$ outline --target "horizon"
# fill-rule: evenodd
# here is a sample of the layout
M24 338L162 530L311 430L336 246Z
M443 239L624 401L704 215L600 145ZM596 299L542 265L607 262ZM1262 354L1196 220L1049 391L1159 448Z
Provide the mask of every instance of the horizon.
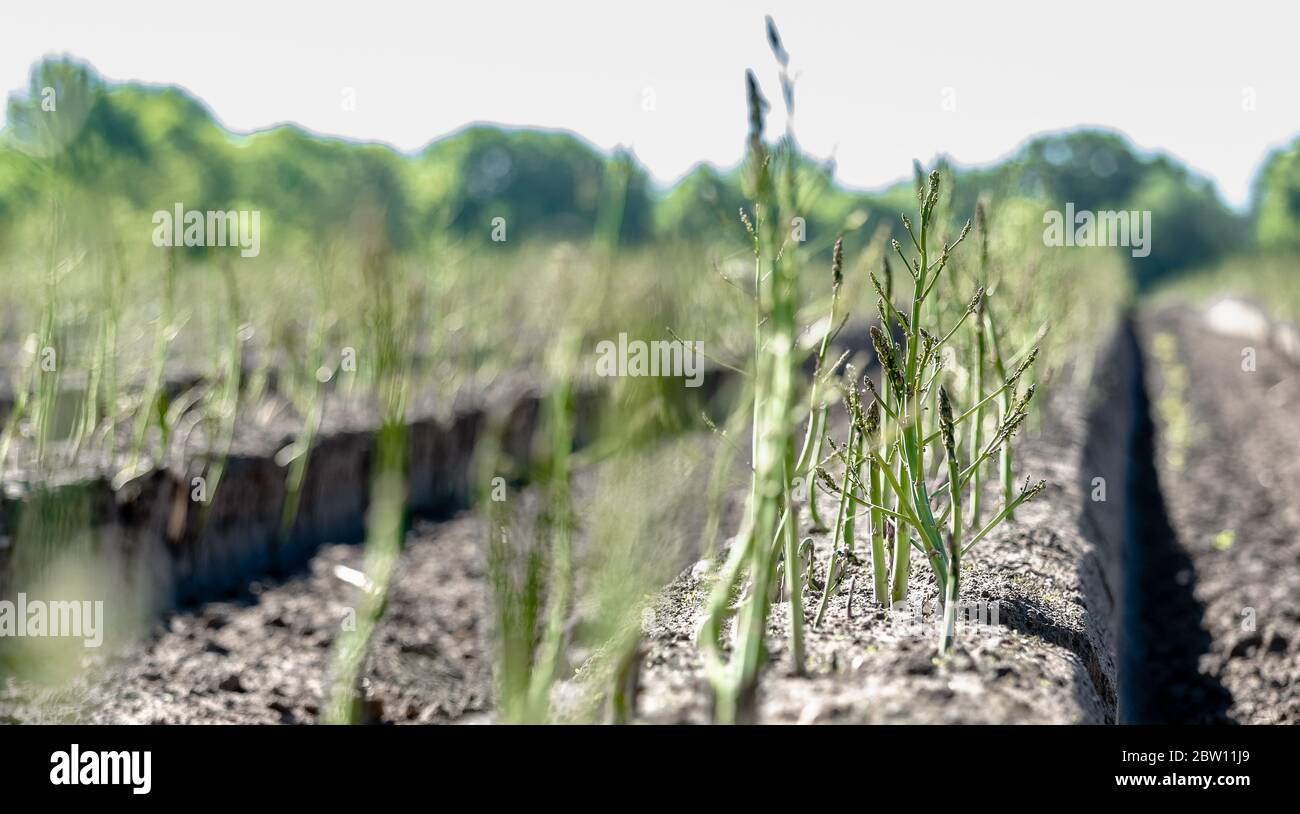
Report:
M406 149L382 139L363 139L317 131L299 122L283 120L250 130L240 130L232 127L204 100L188 88L174 83L155 83L136 80L120 80L104 76L92 62L74 54L48 54L42 60L68 60L89 68L112 89L133 88L148 91L177 91L201 107L216 125L229 135L238 138L251 138L283 128L296 129L315 139L338 141L357 146L380 146L408 158L415 158L439 143L476 128L489 128L509 132L537 132L571 137L593 151L609 157L624 144L605 149L585 135L570 128L512 124L492 121L471 121L432 137L416 148ZM1196 170L1179 156L1164 150L1144 148L1123 131L1105 125L1080 125L1072 127L1029 134L994 159L984 162L967 162L948 153L939 153L921 161L927 167L940 160L959 171L978 171L995 167L1011 160L1029 144L1040 139L1086 132L1111 134L1121 138L1136 156L1147 159L1162 156L1172 159L1198 177L1209 181L1219 191L1213 178ZM736 172L744 162L742 156L729 163L704 160L695 161L682 174L666 180L656 177L632 149L631 154L646 171L656 192L666 192L697 170L707 167L724 174ZM912 179L910 171L879 185L867 187L851 184L840 176L836 165L835 183L840 189L856 194L881 194ZM0 130L7 124L4 106L0 106ZM28 88L9 91L10 97L26 93ZM808 154L813 161L825 161L828 157ZM1234 210L1239 208L1225 199L1225 203ZM1261 169L1268 154L1260 159Z
M742 14L727 8L692 9L693 17L720 17L716 25L671 26L679 17L669 13L645 17L648 35L627 42L611 36L569 38L560 49L535 41L527 16L543 13L525 6L496 9L486 22L480 9L454 9L457 19L433 49L409 37L418 24L381 34L392 44L377 50L361 42L374 20L351 21L318 16L310 28L311 47L294 42L302 22L274 8L259 16L260 29L239 41L240 59L227 59L239 12L209 21L197 10L167 8L150 23L102 36L117 11L80 1L63 3L57 42L50 11L23 6L12 12L0 36L0 70L8 93L25 91L31 68L43 59L65 54L90 65L109 83L177 87L198 100L229 133L250 134L288 124L322 137L383 144L408 155L474 125L567 132L607 154L620 147L632 151L658 188L669 188L701 163L727 170L739 165L743 151L743 70L754 68L772 105L771 132L785 129L774 65L762 36L764 8L753 5ZM911 53L893 39L872 37L866 69L856 68L857 57L825 45L868 25L833 24L852 9L813 19L780 2L768 4L789 49L800 102L794 130L804 151L819 159L834 159L836 182L850 191L878 192L908 178L913 158L928 164L941 155L966 169L995 166L1041 135L1087 129L1118 133L1141 155L1165 154L1212 182L1221 199L1238 212L1248 209L1254 181L1268 155L1300 135L1300 100L1291 100L1271 77L1282 75L1281 54L1252 31L1235 53L1240 82L1198 81L1199 65L1168 65L1173 77L1135 71L1128 64L1089 66L1121 91L1106 93L1107 82L1071 86L1073 101L1042 94L1043 74L1018 69L1025 59L1005 46L990 50L978 42L989 15L962 21L977 30L936 29L933 48L949 56L909 66L919 77L901 90L879 78ZM706 37L707 52L673 51L645 50L654 33ZM286 44L312 82L281 85L266 79L279 75ZM406 101L426 86L428 75L456 77L437 90L438 105ZM860 131L845 120L874 122L864 136L843 143L832 134ZM1232 20L1202 31L1230 44ZM873 9L887 21L870 31L893 29L888 20L901 9ZM1069 63L1071 43L1056 43L1058 61ZM380 25L411 14L377 14ZM1155 92L1174 104L1144 103ZM497 59L498 48L519 56L512 60ZM1063 15L1061 10L1035 10L1042 16Z

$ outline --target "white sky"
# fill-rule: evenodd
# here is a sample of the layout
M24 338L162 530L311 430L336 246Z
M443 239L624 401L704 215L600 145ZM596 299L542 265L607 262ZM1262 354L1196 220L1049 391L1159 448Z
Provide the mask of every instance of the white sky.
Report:
M1089 2L785 2L654 1L627 7L614 2L369 0L358 2L105 2L101 0L0 0L0 91L23 88L32 64L45 55L67 53L89 61L107 78L182 85L206 103L227 127L243 132L290 120L320 133L387 142L409 151L473 121L570 129L601 147L630 146L659 182L671 182L702 160L730 167L741 157L745 127L743 70L755 66L774 107L780 108L775 68L764 38L763 14L774 14L798 74L796 131L805 148L819 156L835 155L842 183L872 189L910 175L911 160L946 152L965 165L996 161L1035 132L1099 124L1125 132L1140 148L1167 151L1214 179L1228 202L1241 206L1265 152L1300 135L1300 92L1295 84L1297 5L1243 0L1197 12L1191 3L1096 0ZM343 110L345 88L355 89L356 110ZM1254 89L1255 111L1242 110L1249 89ZM643 110L646 88L653 90L654 110ZM957 110L942 109L947 88Z

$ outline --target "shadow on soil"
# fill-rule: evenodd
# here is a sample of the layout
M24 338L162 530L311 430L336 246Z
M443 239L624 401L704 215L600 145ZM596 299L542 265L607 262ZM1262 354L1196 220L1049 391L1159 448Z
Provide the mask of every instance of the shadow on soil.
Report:
M1204 605L1195 598L1196 573L1190 559L1180 543L1168 517L1156 467L1157 444L1144 371L1148 362L1143 356L1131 324L1126 332L1138 362L1133 379L1135 406L1135 423L1130 441L1127 483L1129 513L1124 551L1126 570L1120 673L1119 721L1128 724L1209 724L1230 722L1226 714L1232 696L1218 680L1199 671L1199 658L1210 649L1211 639L1204 626Z

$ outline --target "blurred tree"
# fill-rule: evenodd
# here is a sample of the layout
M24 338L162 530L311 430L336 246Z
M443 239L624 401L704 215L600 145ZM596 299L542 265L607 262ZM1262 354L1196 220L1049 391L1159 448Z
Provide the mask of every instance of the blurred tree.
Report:
M1300 139L1288 147L1274 152L1268 157L1256 180L1253 195L1254 233L1260 248L1273 251L1300 251Z
M450 211L453 226L460 232L487 236L494 217L506 218L510 234L547 239L588 238L596 228L607 172L613 165L594 148L570 134L527 130L511 130L479 125L434 143L417 158L427 182L437 186L437 192L423 196L431 205ZM652 205L645 173L628 158L623 164L628 171L620 237L631 242L648 237Z
M740 240L738 213L739 208L746 203L737 172L724 174L708 164L699 164L680 180L664 195L655 208L654 231L658 237L709 241Z
M699 165L663 194L657 193L630 151L607 156L572 134L477 125L436 141L413 157L385 147L317 136L293 125L246 136L228 134L203 105L181 89L107 84L88 66L69 59L50 59L34 67L26 92L11 97L0 157L0 214L12 216L31 210L30 201L62 182L90 197L92 212L102 200L120 200L136 218L180 202L193 209L257 208L266 228L316 243L357 230L361 211L368 231L381 224L387 245L399 250L423 247L445 231L486 241L496 217L506 218L510 241L607 238L616 227L619 244L654 239L744 243L736 212L745 203L738 172ZM1168 157L1140 155L1122 135L1098 130L1079 130L1033 138L1007 160L984 168L962 169L938 157L954 229L972 215L978 196L1034 201L1050 209L1072 202L1077 210L1152 210L1153 235L1150 257L1130 259L1139 282L1150 282L1188 266L1207 263L1241 244L1241 220L1222 204L1211 185ZM897 215L916 208L911 180L869 194L836 186L833 165L806 161L798 174L807 246L825 252L839 234L854 250L883 224L901 239ZM1300 244L1300 145L1272 155L1256 187L1255 230L1262 246L1288 249Z

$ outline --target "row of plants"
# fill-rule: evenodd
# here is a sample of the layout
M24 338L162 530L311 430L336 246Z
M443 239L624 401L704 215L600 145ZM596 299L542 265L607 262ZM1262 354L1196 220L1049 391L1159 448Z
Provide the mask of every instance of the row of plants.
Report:
M1045 250L1022 213L1023 201L978 202L971 221L956 224L943 210L954 198L940 171L916 171L916 214L901 216L901 241L882 233L851 259L841 238L830 247L829 275L813 271L820 247L801 244L797 220L820 192L790 129L773 143L763 132L768 104L753 73L747 75L749 137L744 176L751 203L738 217L749 246L749 272L696 281L693 292L716 286L741 297L749 340L740 352L726 342L716 362L743 385L725 422L705 417L702 424L716 435L702 536L705 556L712 559L697 642L719 722L751 721L774 630L784 630L791 671L806 672L805 637L825 623L829 598L843 586L849 560L870 563L873 603L893 609L908 601L914 557L927 565L944 612L935 649L941 655L955 646L964 562L1047 485L1016 471L1016 434L1033 423L1041 391L1063 375L1088 373L1081 363L1128 296L1124 266L1111 258ZM597 578L568 556L534 539L528 568L501 569L522 576L496 586L499 683L505 720L551 721L559 712L548 703L556 677L551 659L518 658L519 642L551 642L557 602L571 601L571 593L547 594L545 581L526 576L546 571L545 562L562 562L569 584ZM592 691L599 697L626 699L638 632L627 614L653 605L655 591L647 589L640 602L626 602L617 646L604 653L603 667L582 671L606 682ZM846 325L868 323L876 363L865 372L831 353ZM740 524L717 546L736 461L749 476ZM792 107L794 88L787 51L769 20L769 41L778 63L782 98ZM572 512L578 537L597 552L612 542L590 531L602 526L601 512ZM619 504L616 514L655 504L658 494L650 488ZM486 527L496 536L506 524L488 511ZM654 546L637 546L647 562L662 557ZM527 714L513 701L529 686ZM771 624L777 611L789 615L782 626ZM542 605L550 608L549 624L540 623ZM1090 309L1070 299L1089 296Z
M699 538L715 562L699 645L722 721L745 719L767 660L772 609L785 609L793 669L803 671L806 630L821 625L849 558L870 559L874 602L889 608L907 600L913 554L927 564L949 615L961 595L963 559L1043 487L1018 478L1014 455L1015 433L1034 421L1033 403L1125 295L1124 270L1114 257L1046 249L1038 238L1037 204L1021 197L980 201L971 224L952 220L953 177L916 168L916 212L895 231L848 212L840 234L808 236L796 226L830 189L826 173L803 156L791 129L771 143L764 132L768 104L753 73L747 75L749 141L742 177L749 200L731 236L628 247L620 243L634 178L610 172L591 241L483 245L442 232L419 254L348 239L271 248L257 259L138 246L111 220L95 220L105 200L69 186L51 194L49 222L9 244L3 340L17 350L6 370L13 395L0 434L0 463L46 478L82 459L110 456L119 485L148 470L175 444L200 460L212 502L239 429L273 392L294 407L294 439L277 454L289 486L281 532L289 530L330 394L340 390L375 404L378 430L367 548L367 586L358 628L338 641L326 719L356 721L358 681L402 548L407 523L404 425L415 395L434 393L440 405L519 366L539 369L547 380L541 447L529 469L516 472L486 444L479 487L504 474L512 486L531 480L541 495L538 522L526 522L527 507L482 495L497 642L499 710L509 721L553 720L552 691L578 654L596 652L590 673L608 678L614 718L628 717L627 686L641 638L639 616ZM739 383L726 419L686 417L665 383L631 379L609 383L595 441L578 453L576 396L589 373L589 347L623 331L653 338L684 336L704 341L710 359ZM844 329L869 325L878 365L864 372L830 355ZM741 527L726 528L721 506L734 488L735 462L749 473ZM795 94L788 56L773 25L768 33L787 106ZM381 213L359 205L352 218L357 234L382 236ZM709 461L681 433L708 428L721 438ZM575 473L596 467L603 473L596 494L576 499ZM170 383L177 366L195 372L196 383L177 392ZM937 649L953 646L954 625L948 617Z
M799 539L804 509L792 487L801 478L838 498L815 621L818 626L843 574L843 559L857 555L860 517L867 529L875 602L886 607L908 600L911 554L915 551L931 569L945 608L939 652L952 647L963 556L1044 487L1043 482L1013 488L1011 440L1026 418L1035 387L1019 385L1038 355L1036 346L1017 357L1004 353L989 292L983 284L961 295L949 262L972 228L968 221L950 241L942 236L939 216L941 180L936 170L918 188L917 220L901 217L910 247L891 239L891 247L911 283L907 298L895 298L893 264L884 259L881 277L869 272L879 321L870 332L880 371L879 385L850 366L827 365L826 349L840 318L838 293L843 281L842 243L837 242L831 262L831 304L809 384L798 385L797 264L786 226L800 209L796 184L799 152L789 131L773 151L763 141L764 100L752 75L748 84L750 116L749 190L753 199L753 220L741 211L755 254L755 368L753 438L753 483L745 521L715 584L700 639L714 692L717 718L728 723L750 714L766 646L767 618L774 595L788 603L791 670L804 672L804 592L818 589L798 554L813 538ZM987 515L980 510L981 473L1000 452L1004 487L1001 505ZM839 445L828 435L830 401L841 400L850 420L847 438ZM769 40L781 66L782 94L789 106L793 93L786 69L788 58L769 19ZM969 374L964 410L955 407L951 369L959 365ZM724 623L734 616L731 657L724 658ZM796 453L796 426L807 423L802 448ZM956 339L963 326L971 330L972 343ZM817 526L815 495L805 498ZM832 462L843 470L838 481L827 471ZM945 477L940 487L930 485L937 468ZM945 325L944 311L957 314ZM997 375L999 384L983 389Z

